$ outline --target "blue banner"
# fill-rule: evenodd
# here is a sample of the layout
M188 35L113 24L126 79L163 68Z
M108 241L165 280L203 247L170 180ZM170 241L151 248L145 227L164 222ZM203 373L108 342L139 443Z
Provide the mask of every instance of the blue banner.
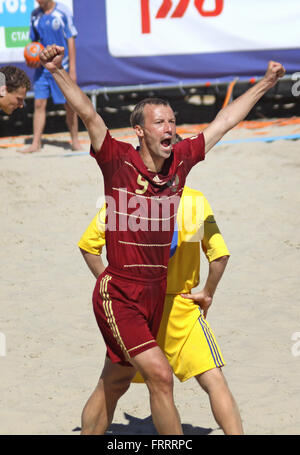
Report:
M232 80L235 77L245 78L258 77L264 74L269 60L276 60L284 65L289 75L299 71L300 51L299 42L296 38L299 27L294 25L300 14L300 2L286 1L283 9L281 0L272 0L272 11L269 7L271 1L261 0L244 1L242 9L240 0L214 0L207 3L197 0L75 0L73 4L74 22L79 33L76 39L77 59L77 73L79 86L91 89L96 88L156 84L166 85L175 84L181 85L211 81ZM14 17L17 22L24 25L24 16L21 12L22 0L0 1L4 11L0 14L0 25L8 12L6 6L18 5L19 11ZM27 0L26 16L29 21L28 8L32 2ZM26 64L18 63L24 70ZM33 72L27 69L28 73L32 76ZM6 17L6 26L10 26Z

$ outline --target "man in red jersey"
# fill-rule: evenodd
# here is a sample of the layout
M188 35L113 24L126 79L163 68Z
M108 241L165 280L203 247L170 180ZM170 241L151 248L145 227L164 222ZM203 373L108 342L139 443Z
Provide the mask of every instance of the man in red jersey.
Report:
M88 131L92 143L91 153L96 159L103 173L106 199L108 206L108 221L107 244L109 266L97 280L93 298L94 309L97 321L107 346L107 358L98 384L85 406L82 416L82 434L102 434L102 429L98 403L102 401L106 390L110 391L104 398L106 405L104 419L111 422L114 409L113 395L119 396L127 390L120 390L124 377L132 378L137 370L141 373L149 390L151 411L154 424L159 434L182 434L180 419L174 403L172 370L155 340L161 316L166 284L166 273L170 246L178 202L188 173L193 165L204 159L205 154L232 128L244 118L256 103L277 81L284 73L283 65L271 61L263 79L219 113L214 121L199 135L174 145L176 132L175 115L169 104L161 100L149 99L138 104L132 114L131 121L140 143L139 149L112 139L102 119L94 109L89 99L71 79L61 66L64 49L53 44L40 53L41 62L51 73L73 110L80 116Z

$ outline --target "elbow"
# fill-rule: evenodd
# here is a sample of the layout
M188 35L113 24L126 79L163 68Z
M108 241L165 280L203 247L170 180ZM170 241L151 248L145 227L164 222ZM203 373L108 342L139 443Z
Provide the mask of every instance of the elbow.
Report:
M230 256L228 255L224 255L226 256L223 256L219 258L218 257L218 261L224 265L225 268L227 264Z
M219 113L216 118L217 119L218 117L218 121L221 137L222 137L230 130L231 130L234 125L235 127L236 122L235 120L230 113L227 108L223 108Z
M87 128L94 122L97 115L92 105L87 104L87 105L80 115L81 119Z

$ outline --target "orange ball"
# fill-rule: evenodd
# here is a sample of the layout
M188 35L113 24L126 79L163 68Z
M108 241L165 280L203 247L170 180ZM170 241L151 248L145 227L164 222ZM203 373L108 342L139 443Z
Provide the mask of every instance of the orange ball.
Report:
M24 49L24 56L26 63L36 63L40 61L39 56L40 52L44 49L44 47L41 43L37 42L30 42Z

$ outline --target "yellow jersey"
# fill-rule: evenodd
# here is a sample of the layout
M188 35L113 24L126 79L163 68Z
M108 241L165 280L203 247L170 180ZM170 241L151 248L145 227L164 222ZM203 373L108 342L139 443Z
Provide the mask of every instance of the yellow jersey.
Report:
M177 215L177 222L173 237L170 253L170 258L168 266L167 294L173 294L188 293L199 284L200 264L200 242L202 249L208 260L210 262L222 256L229 255L228 249L216 223L211 207L207 200L201 192L185 186L183 192L180 202ZM100 255L105 244L105 205L97 213L79 241L78 246L82 249L92 254Z

